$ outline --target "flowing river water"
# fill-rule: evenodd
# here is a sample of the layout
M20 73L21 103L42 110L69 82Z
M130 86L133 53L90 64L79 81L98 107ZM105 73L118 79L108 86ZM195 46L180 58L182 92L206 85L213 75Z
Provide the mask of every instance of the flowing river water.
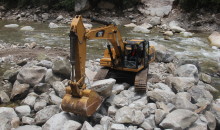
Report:
M171 40L164 40L163 33L160 33L157 29L153 30L151 34L145 34L133 32L131 28L126 28L122 26L119 26L119 29L124 40L125 39L133 39L131 38L139 39L137 38L150 40L150 44L160 44L165 46L168 50L173 51L176 57L186 59L194 59L199 61L201 67L201 71L210 74L216 73L220 66L220 49L216 49L211 47L207 39L211 32L200 32L194 33L193 37L189 38L183 38L180 34L176 34L169 39ZM48 23L25 22L7 21L0 21L0 40L7 43L15 44L19 44L21 45L27 43L36 42L38 45L54 47L60 47L69 48L69 39L68 35L69 31L69 25L65 24L56 29L51 29L48 27ZM106 40L89 40L87 47L87 58L92 59L101 58L103 51L106 47L105 46L107 42ZM220 91L220 77L213 77L211 85ZM21 31L20 28L24 26L30 26L34 28L34 31ZM4 25L13 23L20 25L18 28L5 28ZM9 68L8 67L0 67L0 76L2 76L4 71ZM214 96L216 99L220 94L220 93L215 93ZM94 26L99 26L95 24Z

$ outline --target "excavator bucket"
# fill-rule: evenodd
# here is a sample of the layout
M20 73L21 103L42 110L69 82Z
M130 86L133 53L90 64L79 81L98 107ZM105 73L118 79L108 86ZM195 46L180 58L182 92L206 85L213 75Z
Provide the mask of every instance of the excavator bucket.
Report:
M68 86L66 89L66 93L62 101L62 102L61 106L64 111L69 112L80 115L85 116L90 116L94 114L100 106L103 100L101 96L97 95L99 94L94 91L88 89L82 90L82 96L80 97L73 97L71 94L71 88Z

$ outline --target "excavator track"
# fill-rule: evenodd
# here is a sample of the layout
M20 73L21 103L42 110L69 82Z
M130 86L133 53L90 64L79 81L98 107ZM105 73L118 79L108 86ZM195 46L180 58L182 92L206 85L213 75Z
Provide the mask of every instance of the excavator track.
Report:
M138 92L146 92L147 88L147 80L148 68L146 68L137 73L137 76L136 74L134 84L135 86L135 91Z
M95 76L93 80L94 81L102 80L105 79L109 71L109 69L105 68L100 68L96 75Z

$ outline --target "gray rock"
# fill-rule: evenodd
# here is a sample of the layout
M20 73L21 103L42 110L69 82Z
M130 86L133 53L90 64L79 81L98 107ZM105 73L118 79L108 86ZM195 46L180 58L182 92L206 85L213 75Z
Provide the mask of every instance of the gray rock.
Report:
M103 129L110 129L111 125L113 121L113 119L107 116L106 116L102 117L102 119L100 121L101 126L102 124Z
M25 84L23 83L27 84L31 84L29 85L34 86L39 83L44 81L44 79L46 72L47 69L44 67L35 66L31 67L25 67L20 70L17 76L17 79L20 83Z
M220 33L215 31L208 37L208 38L210 42L211 46L213 46L220 47L219 39L220 35Z
M89 9L90 7L89 1L87 0L76 0L75 3L75 9L74 7L75 11L76 12L81 12Z
M197 119L196 122L195 122L187 129L190 130L208 130L207 125L207 121L203 115L201 116L199 116L201 117Z
M126 127L122 124L112 124L111 126L111 130L126 130Z
M181 35L186 38L194 36L193 35L193 33L187 32L180 32Z
M178 109L176 110L175 110L168 114L166 117L159 125L164 128L169 129L184 129L188 127L192 124L198 119L198 115L195 113L191 111L182 109Z
M61 81L61 78L57 76L53 73L52 69L48 69L45 76L45 82L50 84L50 85L54 84L52 83L56 81Z
M189 77L167 77L165 81L168 86L174 90L174 92L183 92L188 90L196 84L197 84L197 80L196 82L195 78Z
M31 111L31 109L28 105L25 105L21 106L15 107L15 111L16 111L19 117L25 116L29 116Z
M70 63L67 59L59 57L53 62L53 64L52 69L55 74L58 74L65 77L65 78L69 79L71 74L71 67Z
M29 125L33 125L35 123L34 119L29 117L23 116L22 119L22 124Z
M21 125L20 118L18 117L16 117L11 120L11 124L12 128L16 128L19 127L20 123Z
M165 47L161 45L157 45L156 48L157 46L156 53L156 61L160 62L169 63L173 61L174 59L174 55L171 53L173 52L171 52L165 48Z
M30 85L26 84L21 84L17 81L16 81L13 86L13 88L11 94L10 99L14 100L23 99L28 93L28 91L30 87Z
M49 130L61 130L62 127L63 129L63 124L67 121L71 119L71 118L70 114L63 112L59 113L54 115L48 120L46 122L42 127L42 129Z
M173 104L169 103L167 105L163 102L156 102L157 108L160 109L164 110L167 114L168 113L175 109L175 106Z
M43 20L44 21L49 19L49 14L48 13L44 13L41 15Z
M108 116L113 117L114 117L118 109L114 106L110 106L108 109Z
M209 111L206 111L205 113L205 117L207 120L208 124L208 128L211 130L215 130L216 128L216 122L215 115Z
M17 115L13 108L5 107L0 107L0 114L6 114L8 118L12 118L11 119L15 117L17 117Z
M134 27L133 31L135 32L146 33L150 33L150 30L149 30L144 26L139 25L139 26Z
M58 113L59 113L60 110L58 106L56 105L51 105L49 106L48 106L41 110L36 113L35 120L36 124L43 124L54 115Z
M170 87L163 83L157 83L153 85L153 88L157 88L163 90L172 92L171 88Z
M155 116L154 115L150 115L150 116L146 118L142 124L141 123L140 127L146 130L154 130L152 129L156 127L155 122L155 118L154 120Z
M161 18L159 17L153 17L151 18L149 23L154 26L162 24L161 23Z
M34 104L34 110L37 111L41 110L42 109L47 106L47 101L43 99L42 99L38 101Z
M211 93L208 91L202 88L195 86L193 87L192 88L188 90L188 92L194 100L197 104L198 103L204 100L207 100L210 104L213 100L213 97Z
M118 94L122 91L125 90L125 86L122 84L115 84L113 87L112 93L117 94Z
M104 129L102 125L96 124L93 128L96 130L103 130Z
M156 104L154 103L148 103L142 111L144 114L146 116L150 114L154 114L156 109L157 109Z
M166 31L165 30L164 35L170 36L173 36L173 32L171 31Z
M180 92L176 94L177 96L187 99L189 101L191 101L191 95L189 93L185 92Z
M200 79L204 82L210 84L211 82L211 76L204 73L201 73L200 75Z
M29 93L27 97L23 100L22 100L21 104L28 105L33 108L36 101L36 99L38 96L36 93L32 92L33 93Z
M198 70L196 66L192 64L187 64L183 65L177 68L175 72L175 75L181 77L194 77L197 81L198 79Z
M205 84L204 89L212 93L218 93L219 91L219 90L209 84Z
M91 89L99 93L99 95L100 95L106 98L107 97L108 97L112 94L112 90L114 83L115 85L116 80L114 79L106 79L102 80L96 81L91 85Z
M0 128L3 130L9 130L14 127L13 126L11 123L12 120L16 118L17 118L17 114L15 112L13 108L1 107L0 108L0 123L1 121L0 126Z
M7 95L11 95L12 89L13 87L11 83L8 83L4 84L4 85L0 87L0 91L4 91Z
M19 30L26 31L33 31L35 29L33 27L29 26L25 26L23 27Z
M148 94L149 98L154 101L157 102L158 102L173 103L175 99L175 94L172 92L164 90L158 89L157 88L152 91L149 91Z
M155 122L157 125L161 123L161 121L165 118L167 114L164 110L158 109L156 109L155 114Z
M17 24L7 24L9 25L4 25L4 27L9 28L16 28L20 26Z
M55 81L52 85L52 86L57 94L58 94L58 96L62 98L65 94L65 85L60 81Z
M117 111L115 117L115 121L118 123L128 123L137 124L137 125L142 123L143 122L145 117L143 113L139 110L137 110L130 108L126 106L124 107L123 107Z
M80 123L73 120L67 120L69 121L65 121L65 123L64 123L62 128L60 129L65 130L78 130L82 127L82 123L81 125Z
M114 96L112 103L116 105L116 106L120 108L121 107L129 105L132 101L133 103L133 99L130 97L134 97L135 95L135 93L129 90L125 90L123 91L118 95Z
M54 91L52 91L49 95L49 101L51 104L60 105L62 101L62 99L56 95Z
M136 27L137 25L133 23L128 24L124 25L126 27Z
M17 73L18 75L18 70L16 69L11 69L6 71L5 71L3 75L3 79L6 80L8 80L12 83L14 83L16 79Z
M176 108L179 109L185 109L193 111L197 109L197 106L194 104L193 104L187 99L183 97L177 96L175 103Z
M41 130L43 129L39 126L33 125L23 125L25 126L21 126L13 130Z
M171 21L169 24L170 29L174 32L185 32L185 29L184 29L178 26L180 25L177 24L180 24L176 21Z
M64 17L61 15L60 15L55 19L58 21L62 20Z
M215 116L217 123L217 125L220 125L220 100L218 99L216 99L214 103L211 104L211 111Z
M38 94L44 93L49 91L49 90L52 86L50 84L46 83L40 83L34 86L34 92L36 92Z
M46 60L42 60L36 65L40 66L48 68L46 69L51 69L53 65L54 64L50 61Z
M80 129L83 130L95 130L86 120L83 124L82 128Z
M141 110L145 108L147 103L148 106L147 102L147 98L145 97L142 98L135 101L130 104L129 103L129 107L134 109L137 110Z
M51 22L49 24L49 28L53 29L58 28L60 27L56 24Z
M10 102L10 98L9 97L4 91L0 91L0 103L6 103Z

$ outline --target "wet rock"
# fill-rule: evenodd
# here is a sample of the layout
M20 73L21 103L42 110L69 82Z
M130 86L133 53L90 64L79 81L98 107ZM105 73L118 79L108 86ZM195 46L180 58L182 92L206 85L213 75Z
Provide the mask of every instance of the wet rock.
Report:
M54 73L65 77L65 78L69 79L71 74L71 67L70 63L67 59L59 57L53 62L53 64L52 69Z
M39 126L33 125L23 125L25 126L21 126L13 130L41 130L43 129Z
M48 69L45 76L45 82L50 84L50 85L54 84L52 83L56 81L61 81L61 78L54 74L52 70L53 69Z
M194 77L197 81L198 79L198 70L196 66L192 64L187 64L183 65L177 68L175 72L175 75L181 77Z
M180 32L181 35L186 38L188 37L192 37L193 35L193 33L187 32Z
M151 130L155 128L156 127L155 122L155 118L154 120L155 116L154 115L150 115L150 116L146 118L142 124L141 123L140 127L146 130Z
M155 122L157 125L161 123L161 121L165 118L167 114L164 110L158 109L156 109L155 114Z
M208 101L210 104L213 100L213 97L211 93L208 91L202 88L196 86L192 87L192 88L188 90L188 92L191 96L193 100L197 103L202 102L204 100Z
M1 121L0 126L0 128L3 130L9 130L14 127L12 125L11 122L12 120L16 118L17 118L17 114L15 112L13 108L1 107L0 108L0 123Z
M133 23L128 24L124 25L126 27L136 27L137 25Z
M108 97L112 94L112 90L114 83L115 85L116 80L114 79L110 79L112 78L108 79L96 81L91 85L91 89L99 93L99 95L100 95L104 97Z
M171 31L166 31L165 30L164 35L170 36L173 36L173 32Z
M176 108L179 109L185 109L193 111L197 109L197 106L194 104L193 104L187 99L183 97L177 96L175 103Z
M220 33L215 31L208 37L208 38L210 42L211 45L213 46L220 47Z
M31 111L31 109L28 105L25 105L21 106L15 107L15 111L16 111L19 117L25 116L29 116Z
M185 32L185 29L182 28L178 26L178 22L174 21L171 21L169 24L170 29L174 32L178 32L176 33L181 32Z
M56 24L51 22L50 24L49 22L49 28L53 29L58 28L60 27Z
M6 103L10 102L10 98L9 97L4 91L0 91L0 105L2 103Z
M58 96L62 98L65 94L65 85L60 81L55 81L52 85L52 86L57 94L58 94Z
M182 109L178 109L176 110L175 110L168 114L164 120L160 123L160 126L166 129L184 129L188 127L192 124L198 119L198 115L195 113L191 111Z
M60 15L55 19L58 21L62 20L64 17L61 15Z
M21 104L28 105L33 108L36 101L36 99L38 95L36 93L32 92L33 93L29 93L27 97L23 100L22 100Z
M46 69L51 69L53 64L51 61L46 60L42 60L36 65L40 66L48 68Z
M140 124L144 121L145 117L143 113L139 110L136 110L126 106L124 107L123 107L117 111L115 117L115 121L118 123L130 123L139 125Z
M95 130L86 120L83 124L82 128L80 129L83 130Z
M174 55L163 46L161 45L157 45L156 48L156 61L160 62L169 63L173 61L174 59Z
M205 113L205 117L207 120L208 124L208 128L211 130L215 130L216 128L216 122L215 115L209 111L206 111Z
M174 90L172 91L179 92L183 92L188 90L196 84L198 82L194 79L196 78L190 77L167 77L165 81L168 86Z
M28 91L30 87L30 85L26 84L21 84L17 81L16 81L13 86L13 88L11 94L10 99L14 100L23 99L28 93Z
M33 27L29 26L25 26L23 27L19 30L26 31L33 31L35 29Z
M9 25L4 25L4 27L9 28L16 28L20 26L17 24L7 24Z
M34 104L34 110L37 111L41 110L42 109L47 106L47 101L43 99L42 99L38 101Z
M162 24L161 23L161 18L159 17L152 17L149 22L149 24L153 25L154 26Z
M64 123L62 128L60 129L65 130L79 130L82 126L83 125L73 120L67 120L69 121L65 121L65 123Z
M152 91L149 91L148 94L149 98L154 101L157 102L158 102L173 103L175 98L175 93L169 91L158 89L157 88Z
M204 82L210 84L211 82L211 76L204 73L201 73L200 75L200 79Z
M50 84L46 83L40 83L34 86L34 92L36 92L38 94L45 93L43 92L48 92L49 90L52 86Z
M29 85L34 86L39 83L44 81L44 79L46 72L47 69L45 67L33 66L31 67L25 67L20 70L17 76L17 78L18 82L22 83L31 84Z
M58 97L55 93L55 91L52 91L49 95L49 102L52 104L60 105L62 101L62 98Z
M22 124L29 125L33 125L35 122L33 118L24 116L22 118Z
M89 1L87 0L76 0L75 3L75 9L74 7L75 12L81 12L89 9L90 7Z
M49 106L48 106L41 110L36 113L35 120L36 124L43 124L54 115L58 113L59 113L60 110L58 106L56 105L51 105Z
M53 130L61 130L61 127L62 129L64 123L69 120L70 120L70 115L68 113L62 112L54 115L48 120L46 122L42 127L42 129Z
M126 130L126 127L122 124L112 124L111 126L111 130Z
M3 79L6 80L8 80L12 83L14 83L16 79L17 73L18 75L18 70L16 69L11 69L6 71L5 71L3 75Z
M147 29L152 27L152 25L147 24L143 24L135 27L134 27L133 31L143 33L150 33L150 30Z

